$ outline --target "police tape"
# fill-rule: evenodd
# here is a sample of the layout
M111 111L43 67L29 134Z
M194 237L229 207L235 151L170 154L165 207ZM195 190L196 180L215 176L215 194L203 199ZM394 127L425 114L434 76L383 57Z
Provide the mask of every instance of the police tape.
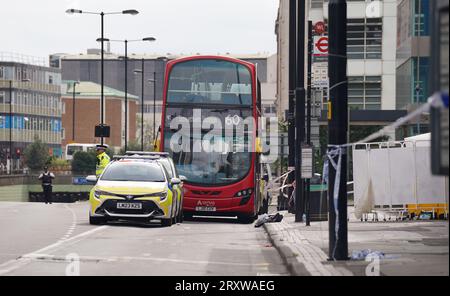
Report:
M332 165L336 172L333 187L333 201L336 219L335 222L335 238L336 242L332 254L332 259L335 260L335 253L339 238L339 215L338 200L340 188L340 180L342 172L342 156L347 153L347 149L356 144L366 143L387 135L400 127L421 116L421 115L430 111L431 107L440 108L448 108L448 96L441 93L436 93L428 99L426 103L421 106L414 111L405 116L400 118L393 123L355 143L349 143L338 145L328 145L326 160ZM328 165L324 165L323 176L328 175ZM335 160L336 156L338 158L337 163Z
M414 111L405 116L400 118L393 123L385 127L361 140L354 143L347 143L339 145L328 145L328 149L325 157L325 161L323 169L322 184L328 184L328 163L331 163L336 172L333 187L333 203L336 217L335 226L335 247L332 253L332 259L335 260L335 254L337 243L339 240L339 213L338 202L340 187L340 180L342 172L342 156L347 153L347 149L357 144L367 143L379 138L390 134L400 127L419 117L423 114L430 112L431 107L438 108L449 108L448 95L440 93L436 93L428 99L426 103L421 106ZM268 192L280 192L287 197L287 194L284 194L283 189L291 187L295 187L294 183L290 184L286 184L289 174L296 170L290 170L271 182L268 187ZM277 181L283 179L284 179L280 187L272 188Z

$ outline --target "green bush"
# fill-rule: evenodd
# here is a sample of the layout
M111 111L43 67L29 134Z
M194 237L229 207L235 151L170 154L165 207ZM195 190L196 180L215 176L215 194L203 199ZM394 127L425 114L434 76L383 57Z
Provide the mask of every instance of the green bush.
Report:
M35 141L31 144L26 147L24 154L25 162L28 168L32 171L37 171L42 170L47 163L49 159L49 150L48 145L44 143L37 137L35 137Z
M80 151L74 154L72 162L72 172L78 174L93 174L95 173L96 165L96 155L95 151L86 152Z
M59 168L68 166L70 163L69 161L59 158L53 157L50 162L49 165L54 168Z

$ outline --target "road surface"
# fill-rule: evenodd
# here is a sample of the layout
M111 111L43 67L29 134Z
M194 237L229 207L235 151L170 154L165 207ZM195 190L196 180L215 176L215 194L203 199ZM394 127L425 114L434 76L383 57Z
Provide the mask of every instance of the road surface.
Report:
M116 223L100 226L91 226L88 222L88 202L69 204L15 203L3 202L0 206L0 276L17 275L177 275L188 276L216 275L245 276L268 275L289 275L277 251L270 243L263 229L223 219L217 220L198 219L175 225L169 228L163 228L158 224Z

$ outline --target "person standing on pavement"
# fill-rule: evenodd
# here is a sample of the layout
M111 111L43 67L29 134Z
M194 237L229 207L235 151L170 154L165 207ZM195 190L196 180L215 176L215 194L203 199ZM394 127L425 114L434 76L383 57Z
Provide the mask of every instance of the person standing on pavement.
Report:
M100 177L106 167L109 163L110 162L110 158L106 152L106 149L109 147L106 145L97 145L96 148L97 156L96 173L97 179Z
M52 204L52 181L55 177L56 176L52 173L48 171L48 167L46 165L44 168L44 172L40 174L39 178L42 182L42 186L44 195L44 198L45 204Z

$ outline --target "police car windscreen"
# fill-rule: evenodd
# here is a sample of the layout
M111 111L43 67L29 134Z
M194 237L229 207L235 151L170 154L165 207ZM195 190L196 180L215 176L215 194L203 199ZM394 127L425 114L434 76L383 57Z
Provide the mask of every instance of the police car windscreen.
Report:
M144 182L165 182L165 178L163 172L161 168L158 164L148 163L126 162L116 162L108 166L101 178L102 181L121 181Z

